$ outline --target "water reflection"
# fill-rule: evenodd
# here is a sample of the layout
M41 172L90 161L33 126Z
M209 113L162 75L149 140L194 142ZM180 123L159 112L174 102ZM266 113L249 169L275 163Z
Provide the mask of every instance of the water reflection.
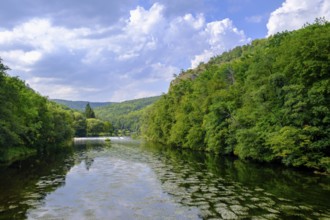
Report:
M110 142L101 139L89 140L76 140L74 150L63 154L56 154L51 157L40 160L32 159L15 164L7 168L1 168L0 180L0 219L157 219L294 219L329 219L330 179L326 176L320 176L284 168L262 164L249 163L232 158L224 158L197 152L185 151L167 148L147 143L141 143L127 139L114 138Z
M329 178L325 176L319 176L304 172L300 172L281 167L271 166L263 164L249 163L240 160L220 157L209 154L187 151L183 151L153 146L145 143L144 148L151 152L161 161L152 165L162 183L164 191L175 197L178 202L187 206L194 206L199 207L202 217L206 219L216 218L229 219L243 218L262 219L294 219L321 218L330 219L330 214L329 210L330 206L328 200L330 198L329 183Z
M180 204L174 202L172 198L162 190L161 185L154 172L148 163L143 162L145 158L137 142L125 140L116 141L112 141L111 146L107 143L97 140L91 140L84 142L79 142L76 146L80 149L85 149L76 153L76 161L82 161L71 168L66 177L65 186L57 189L52 193L46 196L42 204L28 211L28 218L33 219L155 219L159 218L178 219L199 219L197 208L187 208Z
M55 189L64 185L65 183L65 176L68 171L74 164L74 163L71 157L72 152L69 147L65 152L53 154L50 156L38 159L33 157L26 160L17 162L8 167L0 167L0 219L26 219L26 210L39 204L46 195Z

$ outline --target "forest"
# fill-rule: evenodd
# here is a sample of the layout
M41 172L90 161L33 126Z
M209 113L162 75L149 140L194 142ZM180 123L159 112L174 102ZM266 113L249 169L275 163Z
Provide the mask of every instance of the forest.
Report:
M147 107L151 105L156 101L160 99L160 96L154 96L156 97L151 97L132 100L126 101L119 103L112 103L108 105L104 106L97 107L93 110L95 110L96 117L97 117L105 121L109 121L112 125L114 127L114 131L115 135L129 135L133 134L138 135L140 134L141 121L143 113Z
M105 136L109 136L113 135L114 129L112 125L109 121L102 120L96 117L96 115L90 104L90 103L87 102L86 106L84 111L72 110L74 118L73 128L74 128L75 133L75 137L92 137Z
M44 154L51 150L63 147L65 142L70 141L73 136L74 132L72 123L74 119L71 111L65 109L59 105L38 94L17 77L10 77L7 73L8 68L0 61L0 148L0 163L6 163L24 157L38 153Z
M248 45L237 47L219 56L213 58L207 63L201 63L197 68L184 71L172 81L169 92L161 97L156 103L147 109L143 118L142 133L146 139L178 148L185 148L212 152L216 154L235 155L243 159L249 159L264 162L274 162L296 167L304 167L322 171L330 172L330 23L318 18L315 23L305 25L302 29L295 31L278 33L266 39L255 40Z
M74 127L76 137L95 136L136 136L140 135L141 119L145 108L152 104L160 98L160 95L155 97L150 97L120 102L98 102L76 101L54 99L52 100L61 105L66 109L73 111L74 119L73 127Z
M75 110L49 100L36 92L17 77L11 77L5 72L10 69L4 65L0 60L0 152L0 163L10 163L16 160L22 159L32 155L38 154L40 155L47 154L67 146L71 143L73 137L98 136L109 136L113 134L113 125L109 122L98 119L87 101L84 112Z

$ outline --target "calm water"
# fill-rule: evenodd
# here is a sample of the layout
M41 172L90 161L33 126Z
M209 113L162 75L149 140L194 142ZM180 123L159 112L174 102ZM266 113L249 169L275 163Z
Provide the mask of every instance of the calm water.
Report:
M271 166L244 162L235 159L216 157L212 155L187 151L181 151L125 139L114 138L110 144L102 140L80 140L75 142L74 150L38 160L32 158L28 160L15 163L9 167L0 168L0 219L145 219L326 219L330 219L330 177L323 176Z

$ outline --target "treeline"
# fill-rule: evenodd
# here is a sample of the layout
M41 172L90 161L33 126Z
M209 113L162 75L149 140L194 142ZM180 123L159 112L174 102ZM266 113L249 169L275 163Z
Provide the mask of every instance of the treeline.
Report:
M77 111L75 110L73 114L74 116L74 121L73 125L75 132L75 137L83 137L90 136L88 137L105 136L109 136L113 135L114 131L112 124L110 122L101 120L101 119L96 118L94 111L91 107L89 103L88 102L86 106L84 112Z
M48 101L47 98L43 97L30 88L21 80L16 77L11 77L5 72L9 69L0 61L0 162L6 162L14 160L20 157L34 154L38 152L43 153L47 152L50 148L60 148L61 144L73 137L73 130L72 125L73 121L73 117L71 113L55 103Z
M142 129L144 136L150 140L177 147L214 152L218 154L233 154L240 157L262 161L277 161L290 166L302 166L330 172L330 36L330 24L319 18L314 24L306 26L298 31L280 33L266 39L256 40L249 45L236 48L210 60L207 64L200 64L196 69L183 72L172 82L169 92L146 111Z
M71 109L77 110L81 112L85 111L85 108L87 104L91 104L89 105L93 108L109 105L113 104L115 102L97 102L79 101L66 100L60 99L50 99L50 100L62 105L69 107Z
M141 125L141 120L143 113L143 109L150 105L159 99L161 97L157 96L155 97L151 97L133 100L123 102L119 103L112 103L109 105L95 108L95 113L97 117L103 120L110 122L114 129L114 135L118 136L125 135L123 136L130 135L133 133L139 133Z

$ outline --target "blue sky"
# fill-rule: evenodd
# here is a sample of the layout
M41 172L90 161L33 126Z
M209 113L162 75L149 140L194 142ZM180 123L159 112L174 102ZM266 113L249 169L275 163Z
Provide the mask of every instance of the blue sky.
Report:
M11 68L10 75L18 76L29 84L34 89L43 95L54 98L95 101L120 101L162 94L167 91L172 77L183 69L193 68L201 62L207 62L209 58L220 54L236 46L250 43L253 39L267 37L279 31L299 29L307 22L313 22L316 17L324 17L330 21L330 0L144 0L59 0L55 1L35 0L3 0L0 9L0 56L5 64Z

